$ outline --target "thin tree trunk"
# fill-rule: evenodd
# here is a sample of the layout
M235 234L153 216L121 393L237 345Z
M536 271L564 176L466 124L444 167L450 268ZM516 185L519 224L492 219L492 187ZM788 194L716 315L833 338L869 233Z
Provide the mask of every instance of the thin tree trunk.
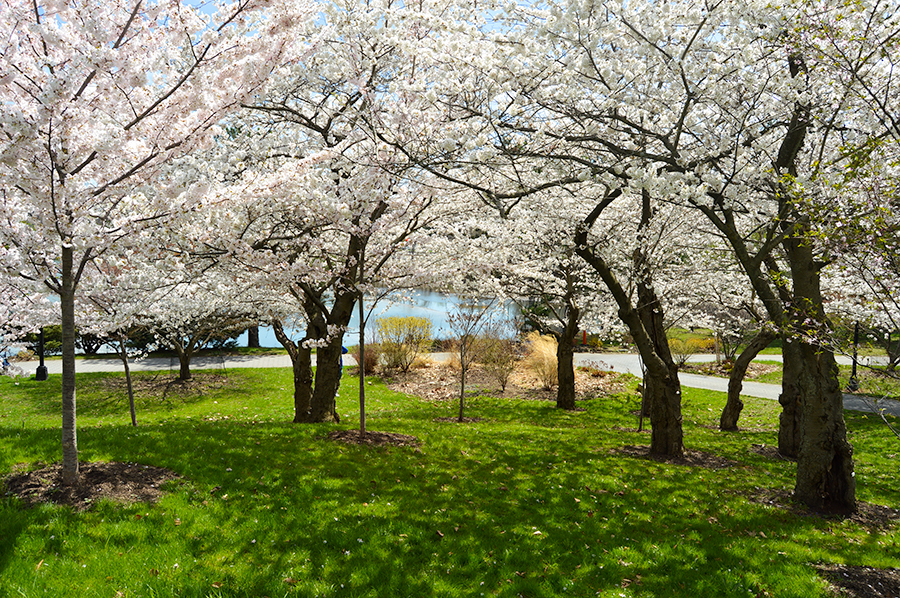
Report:
M459 402L459 407L458 422L463 424L464 418L464 412L466 376L468 365L468 349L467 347L468 339L465 338L461 340L460 349L461 375Z
M73 270L73 247L63 244L61 256L62 276L60 295L62 346L62 443L63 457L62 480L63 485L70 486L77 484L79 477L79 470L77 440L76 409L75 346L75 329L74 304L75 274Z
M136 415L136 410L134 400L133 384L128 359L126 341L124 336L120 336L118 353L122 361L126 379L129 407L132 424L135 428L137 426Z
M744 405L740 398L743 380L749 366L760 351L766 347L776 338L776 334L772 330L764 328L751 340L735 361L729 376L728 393L726 404L720 418L720 431L736 431L738 428L737 424Z
M359 348L360 363L359 370L359 395L360 417L360 426L359 430L360 436L364 436L366 432L365 388L365 369L363 364L365 363L365 330L364 307L364 297L362 292L360 292L359 299ZM362 278L362 267L360 267L360 277ZM362 287L362 279L360 285Z

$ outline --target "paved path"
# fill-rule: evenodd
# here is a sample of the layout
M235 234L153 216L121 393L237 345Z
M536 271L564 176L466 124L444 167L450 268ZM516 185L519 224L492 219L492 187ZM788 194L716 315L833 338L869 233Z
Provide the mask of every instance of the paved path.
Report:
M245 356L235 355L194 357L190 367L195 370L251 367L260 368L275 368L292 367L289 356L283 354L264 356ZM638 355L626 353L579 353L574 356L576 365L595 365L602 369L641 375L641 363ZM900 402L888 400L874 400L856 395L844 394L844 409L868 412L882 410L890 415L900 416ZM683 373L678 376L684 387L727 392L728 379ZM121 360L114 358L78 359L76 369L80 372L94 372L98 371L119 372L123 370ZM178 358L149 358L131 362L131 369L135 371L179 371ZM781 385L745 381L742 390L743 396L777 400L781 390ZM61 359L45 361L49 374L61 373ZM17 363L26 373L33 373L39 365L37 361ZM715 361L715 355L693 355L691 361ZM781 355L761 355L758 360L781 361ZM438 360L446 360L450 355L446 353L436 353L431 356ZM839 363L853 363L845 356L836 356ZM348 355L344 355L345 364L355 365L355 361Z

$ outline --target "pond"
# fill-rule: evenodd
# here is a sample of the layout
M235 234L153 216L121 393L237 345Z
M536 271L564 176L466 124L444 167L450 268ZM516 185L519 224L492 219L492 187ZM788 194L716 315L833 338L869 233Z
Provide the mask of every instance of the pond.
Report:
M371 341L374 337L377 319L384 317L424 317L432 322L432 337L438 339L445 339L453 336L449 316L457 311L462 299L458 296L430 291L410 291L405 298L399 293L380 300L373 307L370 296L366 298L366 339ZM515 306L510 302L498 302L489 312L490 317L499 322L510 320L515 313ZM345 345L354 345L358 336L359 326L358 307L356 307L345 338ZM260 346L265 347L281 347L270 327L260 327ZM246 346L248 334L244 333L237 340L238 346ZM292 336L296 338L302 335L302 331L295 331ZM511 333L511 326L507 331Z

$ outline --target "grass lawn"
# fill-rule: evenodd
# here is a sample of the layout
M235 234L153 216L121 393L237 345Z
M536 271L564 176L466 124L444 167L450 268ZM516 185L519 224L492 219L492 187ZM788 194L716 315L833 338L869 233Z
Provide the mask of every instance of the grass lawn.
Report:
M329 430L354 427L357 397L354 378L345 378L338 404L343 424L292 425L291 372L287 369L195 373L203 383L181 393L156 374L138 374L138 428L130 427L121 376L79 373L79 445L83 461L127 461L170 468L182 476L158 504L118 505L102 501L83 513L49 504L27 509L0 490L0 598L25 596L134 597L493 596L832 597L813 565L826 563L900 568L897 525L884 529L790 512L758 499L792 488L795 467L759 448L776 444L778 405L772 401L747 398L739 433L719 433L715 428L725 397L720 393L684 389L685 445L732 460L733 466L716 470L653 462L622 453L622 446L648 444L650 435L635 433L637 397L633 392L584 402L582 412L560 412L549 402L472 398L465 414L481 421L459 425L435 420L454 414L453 402L427 402L392 392L376 379L367 388L369 429L416 435L420 448L374 448L340 444L323 438ZM0 380L0 479L15 468L59 461L59 375L46 382ZM897 508L900 488L897 464L900 442L876 418L848 413L848 425L855 448L859 500Z

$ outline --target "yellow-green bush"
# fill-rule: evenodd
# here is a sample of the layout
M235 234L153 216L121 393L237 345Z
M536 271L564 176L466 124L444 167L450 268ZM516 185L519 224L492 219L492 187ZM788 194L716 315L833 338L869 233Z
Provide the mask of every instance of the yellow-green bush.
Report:
M428 351L431 344L432 324L428 318L409 316L380 317L376 322L376 328L384 366L388 368L398 368L405 372L409 370L419 354Z

